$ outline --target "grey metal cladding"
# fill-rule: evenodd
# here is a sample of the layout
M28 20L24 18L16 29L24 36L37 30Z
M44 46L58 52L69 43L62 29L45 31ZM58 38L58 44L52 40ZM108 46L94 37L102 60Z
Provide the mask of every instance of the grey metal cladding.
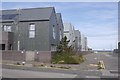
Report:
M23 20L49 20L51 14L53 9L53 7L50 7L46 8L39 8L25 9L19 10L18 14L19 13L20 14L20 18L18 19Z
M53 9L55 8L52 7L47 7L43 8L35 8L23 9L9 10L4 10L3 9L2 14L6 15L10 14L14 14L19 15L18 18L19 16L19 21L28 20L49 20L51 14ZM4 19L3 18L3 20L4 20ZM9 20L9 19L8 18L8 20ZM13 20L14 20L14 19L13 18Z
M64 29L62 18L61 13L58 13L56 14L57 18L57 22L59 27L58 31L59 30L61 29L62 33L62 37L63 37L63 33ZM59 36L61 35L59 34L58 34Z
M56 13L54 7L47 7L45 8L33 8L27 9L11 10L3 10L3 14L20 14L18 15L16 20L13 20L13 22L9 23L10 20L3 20L7 22L2 24L5 25L9 24L12 25L12 32L14 32L14 38L13 36L14 44L13 42L14 48L14 50L17 50L18 39L20 42L20 50L31 50L46 51L50 51L51 49L51 44L57 45L57 43L55 42L59 41L57 37L60 37L56 35L56 39L53 39L53 26L54 24L56 34L58 33L57 31L58 27L57 24L57 20ZM35 38L29 38L29 24L32 24L30 23L34 23L36 27L35 32ZM17 28L18 26L18 30ZM19 33L19 37L18 35Z
M55 32L57 35L57 28L58 30L57 26L58 28L57 23L57 19L55 10L55 8L52 12L50 19L49 26L49 33L50 45L52 45L50 44L56 45L57 40L58 40L57 36L56 34L56 39L53 39L53 24L55 28Z

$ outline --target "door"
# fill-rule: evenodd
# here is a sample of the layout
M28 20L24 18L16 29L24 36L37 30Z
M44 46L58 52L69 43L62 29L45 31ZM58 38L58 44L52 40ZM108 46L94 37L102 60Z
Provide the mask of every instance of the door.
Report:
M0 50L5 50L5 44L0 44Z

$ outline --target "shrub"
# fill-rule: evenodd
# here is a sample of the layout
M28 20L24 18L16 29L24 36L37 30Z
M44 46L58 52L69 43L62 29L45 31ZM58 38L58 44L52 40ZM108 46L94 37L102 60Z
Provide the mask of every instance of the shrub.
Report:
M77 55L67 54L68 53L64 54L66 53L63 53L59 54L55 54L52 60L52 63L55 64L78 64L84 62L85 59L84 58L82 55L78 56Z
M58 45L57 46L57 50L55 54L53 55L52 59L52 63L55 64L78 64L84 61L84 59L82 55L78 56L79 55L75 55L75 53L73 49L74 49L73 46L68 46L68 43L71 41L67 41L67 37L66 36L63 38L62 39Z

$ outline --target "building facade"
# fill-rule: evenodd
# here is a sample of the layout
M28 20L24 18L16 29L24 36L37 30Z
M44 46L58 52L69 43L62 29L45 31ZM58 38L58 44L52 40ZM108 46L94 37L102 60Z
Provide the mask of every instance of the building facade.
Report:
M0 50L6 50L4 49L10 50L14 48L12 46L13 42L13 33L11 32L4 32L0 31L0 39L1 37L0 42Z
M118 42L118 53L120 53L120 42Z
M12 37L10 37L12 41L13 42L9 44L5 44L3 40L0 44L2 47L10 45L12 50L26 50L35 51L33 50L42 51L54 51L56 50L56 46L60 40L60 33L62 38L63 34L63 26L62 19L60 14L56 14L54 7L46 7L44 8L34 8L24 9L6 10L2 10L2 14L1 17L2 21L0 21L1 25L2 33L3 33L2 35L5 35L7 33L11 34L12 32ZM8 48L3 49L6 50L8 50ZM1 36L3 37L5 36Z
M81 36L81 51L88 51L87 41L87 37L83 36L85 35L83 33Z
M63 24L62 17L61 13L58 13L56 14L57 18L57 27L58 25L57 29L58 27L57 31L58 29L57 33L58 37L56 38L60 38L58 40L58 44L59 42L63 37L64 28Z
M88 51L87 41L87 37L85 37L85 51Z
M69 39L70 41L68 45L69 46L73 46L75 49L75 33L74 26L70 23L64 23L64 36L66 36L68 41Z
M81 51L81 34L79 30L75 30L75 47L76 51Z

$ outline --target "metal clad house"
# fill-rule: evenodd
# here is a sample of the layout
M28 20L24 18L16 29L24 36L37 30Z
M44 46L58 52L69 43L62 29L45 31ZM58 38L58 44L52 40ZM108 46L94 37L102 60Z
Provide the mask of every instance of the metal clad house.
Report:
M76 51L81 51L81 34L79 30L75 30L75 47Z
M57 28L58 32L57 30L59 40L61 40L63 37L64 28L62 18L61 13L57 13L56 16L57 16L57 20L58 30ZM59 43L59 42L58 41L58 43Z
M81 44L82 46L81 51L88 51L87 41L87 37L83 36L85 35L83 33L81 36Z
M60 31L56 29L59 29L58 22L56 21L58 21L54 7L46 7L44 8L34 8L24 9L6 10L2 10L2 21L0 23L2 23L2 31L5 32L12 32L13 34L13 43L11 45L12 48L10 49L17 50L30 50L35 51L33 50L42 51L55 51L56 49L56 45L57 45L59 40L60 40L58 32ZM0 43L1 45L4 43ZM61 21L61 23L60 26L62 23Z
M66 36L68 41L69 39L70 41L68 45L68 46L72 46L71 45L75 48L75 33L74 26L70 23L64 23L64 36Z
M81 51L85 51L85 37L83 33L81 36L81 44L82 46Z

